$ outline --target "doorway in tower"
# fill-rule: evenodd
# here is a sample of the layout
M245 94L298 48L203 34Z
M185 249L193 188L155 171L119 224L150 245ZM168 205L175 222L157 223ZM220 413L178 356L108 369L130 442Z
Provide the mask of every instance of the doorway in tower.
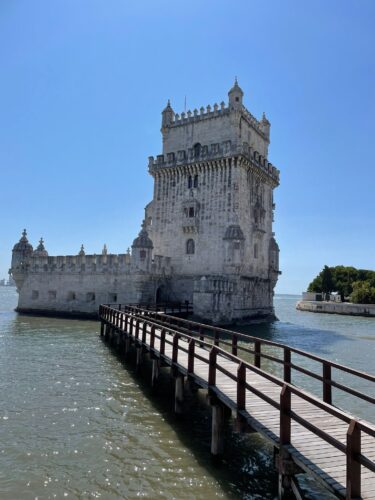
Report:
M165 285L161 285L157 288L156 292L156 295L155 302L158 303L168 302L169 300L169 296L167 288Z

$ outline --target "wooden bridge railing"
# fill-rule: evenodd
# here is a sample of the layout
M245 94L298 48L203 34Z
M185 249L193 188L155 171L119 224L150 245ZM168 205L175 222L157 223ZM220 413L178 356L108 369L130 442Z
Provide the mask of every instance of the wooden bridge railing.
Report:
M332 369L336 369L340 372L346 373L363 380L375 383L375 376L326 359L305 351L280 343L255 337L219 327L194 322L186 319L144 310L136 306L120 306L120 310L152 318L161 325L178 328L178 330L192 336L196 336L203 340L208 339L216 345L228 348L235 355L242 353L253 355L254 359L254 365L260 369L262 365L261 360L266 359L283 367L283 381L292 383L292 370L295 370L322 383L322 395L323 401L329 404L333 403L332 388L336 388L371 404L375 404L375 398L370 394L364 393L341 383L333 379ZM293 353L307 359L313 360L321 365L321 375L294 362L292 358ZM264 351L265 346L275 348L281 351L280 357ZM249 348L249 343L253 343L253 348Z
M366 450L361 449L361 440L364 435L375 437L375 426L362 421L331 405L331 397L327 398L328 391L326 387L337 387L355 396L374 404L374 398L332 381L329 368L333 367L372 382L375 381L374 376L325 360L307 352L270 341L246 336L223 329L186 321L179 318L168 319L170 324L166 324L166 317L161 318L158 314L132 306L116 309L102 305L99 312L100 319L120 331L126 332L134 342L151 351L155 351L155 338L159 341L158 353L161 359L165 358L165 347L169 344L172 348L171 366L179 369L179 353L184 352L188 355L187 376L195 377L195 360L208 364L208 389L220 397L220 391L216 385L217 372L221 372L235 382L237 389L235 407L238 417L246 418L246 392L249 391L279 411L279 447L284 450L293 445L291 437L291 424L293 420L346 455L347 498L355 498L361 496L361 465L375 473L375 462L366 456ZM312 423L292 407L292 394L348 425L346 444ZM323 400L291 384L291 367L323 381ZM252 385L246 377L247 370L257 374L280 387L280 398L277 402ZM323 367L323 375L319 376L291 363L291 353L297 353L308 358L321 362ZM284 367L284 380L261 369L261 357L282 363ZM262 352L261 345L268 345L281 348L284 353L283 360ZM255 349L249 349L238 344L238 338L254 341ZM254 354L253 364L238 357L238 351ZM225 368L223 361L233 361L238 367L234 374ZM195 351L197 346L208 351L208 357L202 356ZM183 323L184 329L173 324L173 321ZM220 346L230 346L232 353ZM145 341L149 334L149 344ZM206 328L212 333L207 335ZM228 343L228 336L232 339Z

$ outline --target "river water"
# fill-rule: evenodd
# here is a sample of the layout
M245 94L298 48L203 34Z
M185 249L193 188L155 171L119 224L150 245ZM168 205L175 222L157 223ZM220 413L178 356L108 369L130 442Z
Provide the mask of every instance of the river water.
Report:
M275 498L277 491L277 476L272 463L272 450L259 435L239 435L228 424L225 461L219 466L212 463L209 454L210 432L210 411L203 392L188 396L189 416L178 420L173 415L170 396L171 382L166 373L162 375L156 393L151 393L149 386L149 367L145 365L143 377L136 376L132 363L126 365L99 339L99 322L21 316L13 312L18 298L14 288L0 288L0 500L65 498L78 499L100 498L111 499L144 497L185 499L236 498L260 499ZM374 373L375 338L375 319L316 314L295 311L296 296L275 296L276 313L280 321L267 325L257 325L240 329L257 336L289 344L356 368ZM356 414L374 422L375 418L368 406L353 404L350 398L336 396L335 403ZM307 498L330 498L309 479L302 482ZM320 388L301 378L300 382L319 394ZM367 392L371 390L369 385L360 382L356 387Z

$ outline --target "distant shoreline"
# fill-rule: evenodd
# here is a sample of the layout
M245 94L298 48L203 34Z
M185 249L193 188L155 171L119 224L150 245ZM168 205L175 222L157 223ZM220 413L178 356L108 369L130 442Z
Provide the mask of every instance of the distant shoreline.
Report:
M296 305L296 309L300 311L319 313L331 314L335 314L355 316L370 317L375 317L375 304L355 304L347 302L341 302L343 303L335 302L313 301L299 300Z

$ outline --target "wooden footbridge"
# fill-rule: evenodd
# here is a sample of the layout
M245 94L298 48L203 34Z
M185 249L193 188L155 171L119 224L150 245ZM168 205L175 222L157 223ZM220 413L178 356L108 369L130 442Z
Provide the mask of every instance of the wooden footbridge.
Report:
M274 446L279 479L279 498L291 490L297 498L303 498L296 475L304 472L313 477L338 497L371 499L375 497L375 426L334 406L332 399L334 389L342 391L361 404L367 403L375 419L374 376L330 361L289 346L194 322L178 317L163 313L135 306L118 305L100 305L101 335L124 354L135 349L137 367L141 364L145 353L149 353L152 361L152 385L156 384L160 366L169 366L175 381L175 411L180 414L183 410L184 380L187 379L191 387L207 389L212 409L212 430L211 453L218 456L223 454L223 423L228 411L235 415L239 431L259 433ZM292 383L301 374L322 387L322 398L318 397ZM280 377L268 372L276 364ZM349 377L353 380L351 386L341 381ZM355 389L360 385L365 387L365 393ZM311 364L318 366L320 371L311 369Z

